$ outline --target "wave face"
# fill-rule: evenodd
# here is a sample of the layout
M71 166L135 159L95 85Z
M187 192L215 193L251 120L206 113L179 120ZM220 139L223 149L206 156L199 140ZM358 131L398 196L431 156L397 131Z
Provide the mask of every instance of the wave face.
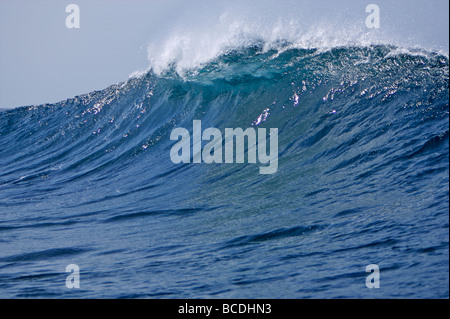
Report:
M300 49L281 43L277 49L264 49L264 43L230 51L179 76L174 65L159 73L149 72L108 88L53 104L18 108L0 113L0 297L195 298L210 297L225 298L448 298L449 120L449 62L447 56L426 52L410 52L387 46L339 47L328 50ZM277 174L259 175L259 164L173 164L170 159L170 132L176 127L192 128L192 120L201 120L203 128L265 127L279 129L279 162ZM67 264L78 264L81 272L81 289L67 289L64 284ZM367 289L365 268L370 264L378 264L381 270L381 289Z

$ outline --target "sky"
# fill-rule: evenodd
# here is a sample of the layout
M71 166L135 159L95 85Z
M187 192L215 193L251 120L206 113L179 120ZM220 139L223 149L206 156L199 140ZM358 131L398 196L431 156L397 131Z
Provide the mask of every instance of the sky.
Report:
M230 25L247 30L269 30L273 33L277 26L297 24L302 27L291 29L298 33L319 29L318 24L327 25L336 38L343 37L346 29L364 30L370 36L380 36L387 42L442 52L448 55L449 37L449 0L246 0L242 1L232 0L164 0L118 0L114 1L100 0L0 0L0 109L57 102L81 94L103 89L113 84L126 80L133 72L146 69L170 58L176 52L183 49L184 58L190 57L194 63L207 51L213 51L220 47L220 41L229 41ZM364 9L372 2L380 7L381 29L368 31L364 24L367 14ZM66 6L72 3L77 4L80 9L80 28L66 28Z

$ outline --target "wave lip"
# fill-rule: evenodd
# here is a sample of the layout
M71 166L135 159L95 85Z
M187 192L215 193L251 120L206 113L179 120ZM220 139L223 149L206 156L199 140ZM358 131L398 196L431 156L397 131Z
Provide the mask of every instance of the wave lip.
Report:
M272 50L281 52L291 49L317 50L322 52L341 47L368 47L377 45L395 47L395 53L427 52L431 50L404 36L398 35L395 29L389 28L369 29L362 19L340 16L330 9L328 19L314 19L307 14L309 5L305 4L302 12L292 12L282 18L274 18L267 14L253 15L229 9L213 19L214 13L201 25L193 25L189 23L175 24L159 37L154 38L147 48L149 67L155 74L160 75L169 69L173 68L181 75L188 71L202 67L223 55L257 45L261 45L263 53ZM438 53L448 57L448 50Z

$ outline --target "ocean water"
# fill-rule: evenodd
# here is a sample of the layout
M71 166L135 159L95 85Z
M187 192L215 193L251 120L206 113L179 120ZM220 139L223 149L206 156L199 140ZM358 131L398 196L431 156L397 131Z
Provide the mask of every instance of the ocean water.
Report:
M345 45L327 49L299 48L283 42L271 47L256 42L225 51L206 62L181 74L173 64L157 72L153 69L102 90L78 96L58 103L24 107L0 112L0 298L449 298L449 61L447 55L421 50L405 50L389 45ZM259 174L259 164L174 164L170 159L170 133L176 127L192 128L193 120L202 120L202 128L278 128L279 146L278 172L271 175ZM365 267L374 263L380 267L380 289L367 289ZM80 267L80 289L68 289L65 284L69 263Z

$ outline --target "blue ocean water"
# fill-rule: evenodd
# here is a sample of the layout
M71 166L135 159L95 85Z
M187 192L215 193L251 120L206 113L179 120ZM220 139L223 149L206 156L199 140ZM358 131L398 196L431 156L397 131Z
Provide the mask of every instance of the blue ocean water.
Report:
M391 46L346 46L325 50L293 48L282 44L276 49L265 50L261 44L228 51L182 76L172 68L158 74L151 71L110 87L53 104L17 108L0 113L0 298L449 298L449 56L423 51L403 51ZM259 175L259 164L174 164L170 159L170 133L174 127L192 128L192 120L201 120L203 127L227 128L250 127L279 128L279 170L273 175ZM369 263L380 266L380 289L367 289L365 268ZM65 267L74 263L80 267L80 289L67 289Z

